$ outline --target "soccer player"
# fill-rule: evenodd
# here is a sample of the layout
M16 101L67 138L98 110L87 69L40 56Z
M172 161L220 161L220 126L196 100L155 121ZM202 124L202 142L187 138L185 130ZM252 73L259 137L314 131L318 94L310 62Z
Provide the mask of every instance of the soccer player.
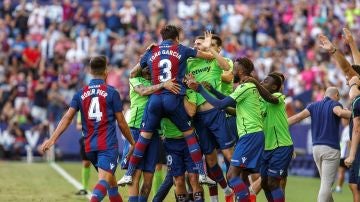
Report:
M176 198L178 202L183 202L187 201L187 194L185 176L185 172L187 172L193 191L194 201L199 202L204 201L203 190L198 181L197 171L196 167L194 163L190 157L189 152L187 148L186 142L181 132L176 127L169 119L162 119L161 124L162 132L165 138L164 143L165 150L167 153L167 158L168 172L174 179Z
M197 110L194 120L195 129L199 137L199 143L206 160L209 176L214 180L219 183L224 190L226 198L226 201L233 201L233 193L226 181L217 160L217 147L221 150L226 160L230 161L233 151L234 140L226 126L227 122L225 111L216 108L208 102L199 94L196 102ZM199 50L205 51L206 49L213 54L214 58L213 60L206 60L199 58L190 58L187 62L187 72L192 74L197 82L207 82L215 88L221 91L222 87L222 83L221 76L224 70L230 70L233 66L233 62L229 59L222 57L219 53L221 50L222 41L219 36L206 32L204 36L197 37L194 44L194 47ZM217 185L209 186L210 197L212 202L218 201L217 192ZM211 43L209 44L204 43L205 36L211 38Z
M51 138L43 143L41 148L44 152L54 145L57 140L70 124L77 111L81 111L82 128L85 139L85 149L86 155L98 172L99 181L94 188L91 199L91 202L100 201L105 197L108 191L110 201L122 201L120 194L119 194L114 173L117 167L117 160L119 155L118 148L118 144L115 127L117 122L122 133L132 146L135 144L122 112L122 104L119 93L111 86L105 84L107 72L107 61L105 56L97 56L90 59L90 68L93 78L89 84L75 94L70 104L70 107L59 123ZM131 147L130 153L134 150Z
M349 155L344 161L346 166L350 167L349 172L349 185L353 195L353 201L360 201L360 193L359 189L360 185L360 179L358 174L360 169L360 149L359 145L360 141L360 137L359 133L360 129L360 93L359 89L360 83L358 76L355 76L349 80L350 90L349 94L352 101L352 116L350 122L350 136L351 144L350 148Z
M143 116L144 111L149 98L148 96L157 91L164 88L175 93L175 94L179 92L180 86L171 80L155 85L151 85L149 68L144 68L139 76L134 78L130 78L129 82L130 84L130 119L128 122L132 135L135 141L139 139L141 121ZM160 141L159 136L154 135L152 138L148 148L142 162L138 166L136 171L134 175L134 180L129 189L129 202L147 201L150 191L152 187L152 182L154 174L155 166L158 161ZM122 164L126 165L128 163L126 161L128 149L130 145L126 141L123 153L123 157ZM139 186L141 174L143 174L143 181L140 193L139 195Z
M202 158L202 154L189 118L185 111L183 102L185 91L185 87L182 83L186 69L186 60L191 57L199 57L207 59L212 59L212 55L207 53L189 48L179 44L179 40L180 28L172 25L167 25L160 30L163 40L160 45L153 45L144 55L141 59L140 64L141 68L149 67L151 72L151 79L153 86L175 78L177 83L182 84L180 94L177 95L167 90L162 90L158 91L150 97L144 113L140 136L136 144L134 152L130 159L128 170L120 181L120 184L132 184L132 176L136 167L141 160L153 134L159 125L162 118L166 117L170 119L183 133L187 142L191 157L199 170L199 182L203 184L212 184L216 183L205 174Z
M320 175L321 181L320 189L318 195L318 201L333 201L331 188L335 180L337 169L339 165L340 159L339 129L340 125L340 118L344 118L349 119L351 115L351 112L342 108L342 105L338 102L340 98L338 89L335 87L328 87L326 90L324 99L320 101L311 104L304 110L288 118L289 125L296 123L310 116L311 118L312 141L313 147L313 156Z
M285 187L287 175L287 171L291 161L294 149L292 140L290 135L285 106L285 96L280 91L285 77L280 73L272 72L262 81L261 86L271 93L277 99L277 103L272 103L265 101L262 97L260 98L261 104L261 111L263 118L265 141L265 149L263 154L260 172L261 176L261 185L264 190L266 197L268 201L285 201Z
M86 158L85 145L84 140L86 139L84 137L83 134L79 140L80 148L80 153L82 160L82 181L83 189L81 189L75 194L78 195L86 195L88 194L87 190L89 189L90 168L91 163L87 157ZM79 112L78 111L76 125L77 130L81 131L82 130L81 117L81 113Z
M256 172L260 165L260 160L264 147L264 134L262 130L262 119L260 111L259 93L254 83L241 83L230 96L228 96L220 100L208 94L202 86L193 79L187 77L188 79L187 83L189 87L201 93L202 96L212 105L217 108L224 109L229 106L236 106L236 117L239 139L237 143L231 160L231 164L227 175L230 187L234 190L236 197L236 201L249 201L249 194L248 185L249 187L248 175L253 172ZM254 69L253 63L247 58L239 58L235 61L234 68L234 78L238 77L240 81L243 81L251 75L251 73Z

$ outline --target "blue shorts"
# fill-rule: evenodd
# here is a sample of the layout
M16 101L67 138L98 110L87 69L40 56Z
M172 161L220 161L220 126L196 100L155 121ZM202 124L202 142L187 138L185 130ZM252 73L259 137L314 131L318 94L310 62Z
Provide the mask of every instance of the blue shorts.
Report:
M89 159L97 171L99 167L100 168L112 174L114 174L116 170L118 162L119 154L117 147L116 149L112 149L99 151L94 151L88 152L86 153L87 159Z
M183 176L186 171L189 173L198 173L196 166L192 160L190 156L190 155L187 144L184 138L179 139L167 138L164 141L164 147L167 154L167 161L168 171L170 175L175 177L178 176Z
M197 134L199 138L199 143L203 154L208 154L212 153L214 149L218 148L222 150L230 148L235 144L235 140L228 129L227 124L226 114L224 111L214 108L209 110L201 112L197 112L194 118L194 123Z
M160 139L159 135L156 133L152 135L151 142L150 142L144 154L143 158L137 167L137 169L139 169L145 172L147 172L154 173L156 165L159 159L160 153L159 147L160 145ZM124 145L122 158L121 161L121 169L127 169L128 165L128 163L126 160L126 158L130 145L128 141L125 141ZM135 128L130 128L131 133L135 141L137 141L140 135L140 130Z
M234 166L246 169L252 172L259 172L259 169L264 148L264 135L263 131L259 131L259 132L252 133L244 135L245 136L240 137L235 147L235 148L231 161L231 165Z
M291 162L294 149L295 148L291 145L292 146L285 146L279 147L273 150L265 150L263 153L261 164L260 172L262 177L265 177L269 176L279 178L288 176L287 175L287 171L289 167L290 162Z
M191 129L191 123L190 118L187 113L184 106L184 96L172 94L173 93L165 93L163 94L152 94L150 97L145 109L144 113L141 127L141 131L151 132L155 132L159 125L162 118L169 118L177 127L181 131L187 131Z
M360 173L360 147L357 152L354 160L350 168L349 169L349 184L356 184L358 185L358 189L360 189L360 179L359 175Z
M235 143L238 142L239 138L238 132L237 131L236 116L227 115L226 118L226 122L228 130L230 134L235 141Z

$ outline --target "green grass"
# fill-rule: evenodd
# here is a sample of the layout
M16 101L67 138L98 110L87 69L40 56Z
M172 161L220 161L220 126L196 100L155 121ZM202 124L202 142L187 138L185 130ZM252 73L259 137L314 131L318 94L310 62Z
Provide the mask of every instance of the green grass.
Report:
M52 169L47 163L38 163L30 164L15 162L6 162L0 161L0 202L15 201L42 201L46 202L51 201L62 201L66 202L89 201L84 197L74 196L74 194L77 190ZM290 176L288 180L286 192L286 201L293 202L305 202L316 201L318 191L320 182L319 179ZM62 162L58 164L65 169L72 176L80 182L81 177L81 163L64 163ZM352 201L352 196L346 184L342 194L334 194L334 202L347 202ZM123 197L124 201L127 201L128 193L126 187L120 187L119 191ZM97 176L95 171L93 168L91 174L90 185L92 186L97 182ZM175 201L173 195L173 191L171 191L165 201L170 202ZM260 202L265 202L266 200L263 193L259 193L257 201ZM118 170L116 174L117 178L121 177L123 173ZM218 198L223 200L223 194ZM220 189L218 193L222 193ZM207 193L207 188L204 189ZM208 196L206 201L209 201ZM103 201L109 201L107 199Z

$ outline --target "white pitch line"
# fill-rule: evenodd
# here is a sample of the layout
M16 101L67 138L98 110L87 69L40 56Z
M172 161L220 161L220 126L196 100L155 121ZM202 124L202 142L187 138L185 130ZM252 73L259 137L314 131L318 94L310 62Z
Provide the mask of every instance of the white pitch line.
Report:
M64 170L64 169L54 162L51 162L50 165L53 169L59 173L63 178L71 184L77 189L79 190L83 188L81 183L79 182ZM89 199L91 199L91 194L88 194L87 197ZM90 192L88 191L88 193L92 193Z

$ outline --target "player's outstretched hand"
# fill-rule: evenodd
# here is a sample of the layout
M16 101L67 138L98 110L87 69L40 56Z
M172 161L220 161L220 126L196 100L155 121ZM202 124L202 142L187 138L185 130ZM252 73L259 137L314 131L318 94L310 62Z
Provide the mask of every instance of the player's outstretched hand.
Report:
M175 78L174 78L170 80L169 80L164 83L164 88L170 91L175 94L181 93L180 92L181 88L179 84L175 82Z
M344 161L345 165L348 167L352 166L353 160L354 162L354 157L351 156L347 157Z
M41 146L41 151L46 152L49 148L50 150L50 147L54 145L54 142L50 139L46 139L48 140L45 140Z
M320 43L320 47L330 52L333 52L334 49L337 49L335 47L328 38L329 37L327 37L323 34L319 34L318 39Z
M354 41L351 31L347 28L343 28L344 35L343 35L345 43L349 44L353 42Z
M193 75L192 74L189 74L185 75L185 82L188 87L189 88L195 91L197 91L198 87L199 87L199 83L197 82L196 81Z
M204 33L204 40L202 46L203 44L204 48L209 49L211 46L212 39L212 35L211 31L207 31L205 32Z

